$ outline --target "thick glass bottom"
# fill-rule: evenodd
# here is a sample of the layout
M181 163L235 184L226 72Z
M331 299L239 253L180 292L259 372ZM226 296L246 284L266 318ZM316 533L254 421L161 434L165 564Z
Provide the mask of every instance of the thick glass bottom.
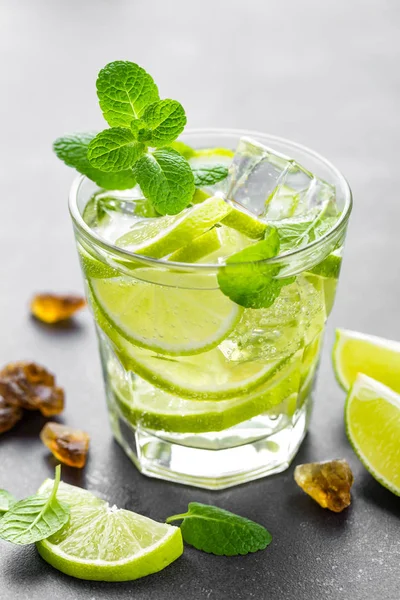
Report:
M263 415L221 432L198 435L155 432L132 424L122 414L115 401L113 393L108 389L108 403L110 420L114 436L139 470L148 476L207 489L223 489L283 471L287 468L294 457L306 433L312 405L312 394L309 395L302 405L290 419L282 415L273 419L269 416Z

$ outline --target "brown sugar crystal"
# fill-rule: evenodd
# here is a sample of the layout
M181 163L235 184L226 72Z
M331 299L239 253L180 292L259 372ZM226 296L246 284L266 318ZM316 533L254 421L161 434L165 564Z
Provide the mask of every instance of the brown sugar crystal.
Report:
M350 467L346 460L343 459L331 460L331 461L311 463L299 465L295 468L294 477L297 484L321 506L335 512L340 512L350 505L351 501L350 489L353 483L353 475Z
M18 421L22 418L23 412L21 408L17 405L13 404L9 404L0 392L0 434L5 432L13 428Z
M76 312L86 306L86 302L83 297L75 295L62 295L47 293L35 295L31 302L31 311L34 316L41 321L50 324L52 324L69 319Z
M90 438L86 432L53 422L48 422L43 428L40 434L41 440L50 450L55 457L63 463L70 466L81 468L85 466L89 446Z
M64 392L62 388L56 386L55 377L43 367L31 362L21 362L10 363L0 370L0 396L4 398L8 405L12 405L21 409L34 410L40 410L44 416L51 416L60 414L64 408Z

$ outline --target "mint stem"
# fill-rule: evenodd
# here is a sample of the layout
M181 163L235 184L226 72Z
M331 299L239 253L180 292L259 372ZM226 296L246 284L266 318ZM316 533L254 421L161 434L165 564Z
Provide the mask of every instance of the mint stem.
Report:
M188 511L187 513L184 513L176 515L171 516L167 518L165 522L168 523L173 522L171 521L181 520L189 516L189 515Z
M60 482L61 474L61 466L60 464L56 466L55 471L55 478L53 488L50 496L47 503L49 506L50 504L56 496Z

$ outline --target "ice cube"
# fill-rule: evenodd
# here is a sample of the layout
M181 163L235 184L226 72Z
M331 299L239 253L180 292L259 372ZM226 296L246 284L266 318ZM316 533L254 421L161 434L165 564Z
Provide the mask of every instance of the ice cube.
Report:
M323 210L326 216L337 214L334 187L315 176L295 161L247 137L241 137L229 171L225 189L228 199L239 204L265 220L274 221L306 215L310 217L315 216Z

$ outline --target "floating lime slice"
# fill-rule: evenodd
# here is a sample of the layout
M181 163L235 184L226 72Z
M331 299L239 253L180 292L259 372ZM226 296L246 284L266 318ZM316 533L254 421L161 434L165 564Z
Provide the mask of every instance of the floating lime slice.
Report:
M99 260L87 251L85 249L82 245L78 243L78 251L82 269L87 278L93 278L97 279L108 278L114 278L119 275L118 271L110 266Z
M180 556L184 550L180 528L157 522L128 510L118 509L87 491L61 482L56 497L70 506L70 521L59 531L46 540L37 543L37 549L44 560L63 573L81 579L107 581L122 581L133 580L162 570ZM38 493L49 494L53 485L53 480L45 480Z
M217 287L215 275L187 274L181 276L188 287L183 288L179 284L179 274L153 269L137 269L134 277L124 278L92 279L90 283L96 317L100 325L105 321L117 332L129 342L143 348L171 355L190 355L200 353L217 346L232 330L240 318L243 309L224 296Z
M338 328L332 354L333 365L338 382L347 392L355 380L358 373L363 373L379 381L400 393L400 343L375 336Z
M213 227L213 228L196 238L187 245L173 252L168 258L169 261L191 263L197 262L198 260L215 252L221 248L221 241L219 237L217 228Z
M400 395L381 383L363 374L358 374L356 379L348 395L345 408L345 419L347 435L354 450L366 468L376 480L395 494L400 496Z
M139 382L134 389L130 388L125 381L118 380L118 375L109 371L109 376L113 386L118 406L125 417L131 424L151 429L179 433L200 433L224 430L273 409L298 392L300 374L299 356L290 361L287 366L269 381L248 395L238 399L214 401L207 401L185 400L161 390L154 389L148 382Z
M253 215L244 209L233 206L231 212L221 220L222 224L235 229L252 239L258 239L262 238L267 228L267 224L260 221Z
M190 243L196 238L204 233L226 216L231 211L231 207L221 197L211 197L203 202L185 210L177 215L160 217L155 219L146 219L139 222L127 233L122 236L116 241L116 245L129 250L134 253L156 258L161 258Z

